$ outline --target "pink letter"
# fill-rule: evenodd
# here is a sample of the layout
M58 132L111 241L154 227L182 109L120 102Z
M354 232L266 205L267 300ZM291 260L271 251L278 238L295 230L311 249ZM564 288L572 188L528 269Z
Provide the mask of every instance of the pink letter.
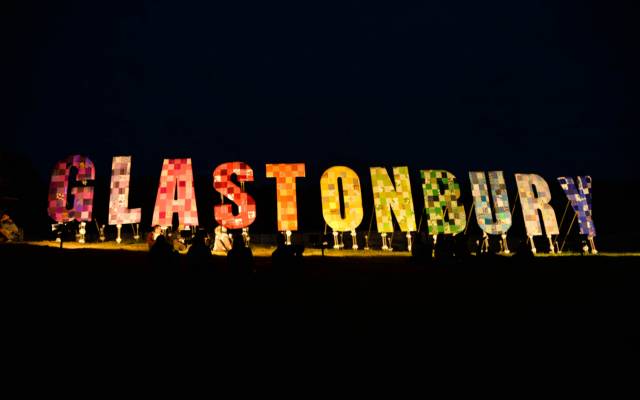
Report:
M193 180L192 166L191 159L164 159L152 222L152 225L171 226L173 213L178 213L180 224L187 226L198 226L198 219Z
M112 162L111 189L109 205L109 214L108 221L109 225L115 225L139 223L141 219L141 208L132 209L128 209L129 189L131 162L131 156L118 156L113 158Z
M92 216L93 200L94 187L86 186L86 180L95 180L95 169L91 160L87 157L79 155L73 155L64 160L57 163L53 170L48 197L49 202L48 213L50 217L60 224L74 220L79 221L90 221ZM71 188L71 196L73 196L73 207L67 210L67 198L70 172L72 167L77 168L76 181L81 182L84 186Z

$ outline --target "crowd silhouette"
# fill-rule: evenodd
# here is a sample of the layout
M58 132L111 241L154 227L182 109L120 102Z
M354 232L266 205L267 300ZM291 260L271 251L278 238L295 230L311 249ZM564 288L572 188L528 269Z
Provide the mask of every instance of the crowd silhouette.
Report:
M226 263L214 262L213 253L220 254L215 248L215 238L202 230L197 231L190 240L180 243L182 247L176 246L177 235L175 233L169 238L160 232L159 227L155 227L146 239L150 246L149 257L151 269L159 271L170 271L185 270L199 272L227 272L235 276L244 277L249 276L256 271L253 253L244 236L238 231L230 232L233 239L230 248L226 254ZM413 232L411 240L411 252L410 263L419 266L439 266L484 263L489 262L498 255L505 253L505 246L499 237L479 237L463 234L430 236L423 232ZM260 270L271 271L277 275L290 276L301 273L304 268L304 246L297 244L287 244L284 233L277 233L276 238L276 249L272 252L270 267L264 267ZM516 262L522 262L533 258L534 254L528 240L520 241L513 240L512 247L515 251L510 259Z

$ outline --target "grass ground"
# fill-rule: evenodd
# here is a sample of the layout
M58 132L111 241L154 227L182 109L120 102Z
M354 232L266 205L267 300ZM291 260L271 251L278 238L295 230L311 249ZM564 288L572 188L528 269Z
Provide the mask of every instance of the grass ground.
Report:
M636 254L621 254L540 256L530 259L514 257L472 257L467 260L423 265L413 262L407 252L326 251L324 258L318 250L308 250L292 272L285 273L272 266L270 247L254 247L255 272L242 276L230 273L224 255L214 256L205 271L190 271L186 256L180 256L174 271L160 273L150 264L149 253L142 244L87 244L65 243L62 251L55 242L0 245L5 303L9 308L13 326L27 326L41 320L48 327L97 325L104 329L146 330L161 324L166 329L186 329L209 335L230 331L242 335L251 332L270 335L323 338L345 335L351 338L365 336L403 341L419 340L435 335L441 340L508 340L541 340L554 348L569 343L592 346L613 345L635 340L639 332L638 310L640 305L640 257Z
M85 249L108 250L136 251L147 252L149 247L144 243L128 243L124 242L119 244L115 242L89 243L65 242L63 245L64 249ZM368 250L358 249L360 250L344 249L339 250L329 249L324 249L324 256L335 257L411 257L411 253L407 251L385 251L372 249ZM252 245L252 252L255 257L270 257L275 248L274 246ZM640 257L640 253L634 252L600 252L597 256L614 257ZM53 241L33 241L23 243L32 246L42 246L56 248L60 248L60 243ZM538 253L535 257L566 257L581 256L581 253L571 252L564 252L561 254ZM304 256L319 256L323 255L322 250L317 248L306 248L304 252ZM214 253L214 255L225 257L226 253Z

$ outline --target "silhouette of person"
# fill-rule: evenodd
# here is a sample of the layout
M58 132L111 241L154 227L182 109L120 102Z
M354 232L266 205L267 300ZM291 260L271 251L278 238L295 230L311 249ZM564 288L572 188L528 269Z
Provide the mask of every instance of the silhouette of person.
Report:
M534 258L534 254L533 253L529 243L525 240L521 240L516 248L516 250L514 256L514 258L522 261L523 260L530 260Z
M463 233L454 237L455 244L454 249L456 258L462 261L468 260L471 254L469 250L467 237Z
M212 257L211 252L205 241L205 235L203 231L198 231L192 241L192 243L187 253L187 264L190 269L196 271L204 271L212 264Z
M438 239L435 246L435 259L441 261L449 261L453 258L454 254L454 246L453 239L451 235L439 235Z
M174 269L177 265L177 256L172 247L164 236L158 236L150 250L149 254L149 258L152 265L152 268L161 271L168 271Z
M429 264L432 260L432 251L433 249L431 241L426 239L426 234L423 232L418 232L415 237L413 241L411 252L412 261L416 263L421 265L425 265Z
M232 273L243 274L247 274L253 271L253 255L251 249L245 246L244 242L241 235L239 234L233 236L236 238L233 241L231 250L227 254L227 262L229 269Z
M281 234L277 234L277 245L276 249L272 253L272 265L274 270L278 272L287 272L291 270L295 261L295 255L293 246L287 246L285 243L285 237Z

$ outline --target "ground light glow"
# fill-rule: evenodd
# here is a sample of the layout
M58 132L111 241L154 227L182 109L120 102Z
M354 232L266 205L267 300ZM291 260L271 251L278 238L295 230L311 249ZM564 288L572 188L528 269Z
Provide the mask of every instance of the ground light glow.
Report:
M148 246L144 243L124 243L118 244L114 242L96 243L87 243L83 244L75 242L65 242L63 251L70 251L91 249L98 250L148 252ZM365 250L367 251L346 249L342 250L324 249L324 256L330 257L377 258L381 257L402 258L410 259L411 253L407 251L399 251ZM564 252L560 254L554 254L538 253L534 257L555 257L559 258L566 257L640 257L640 252L600 252L596 255L582 255L576 252ZM275 249L275 246L252 245L251 248L252 252L255 257L271 257L272 253ZM59 242L53 241L30 241L14 244L17 245L24 244L36 246L42 246L56 248L60 247ZM315 248L307 248L304 252L304 257L309 257L322 256L322 250ZM219 257L226 257L226 254L222 252L214 252L213 255ZM496 257L511 257L514 255L506 254L500 254Z

